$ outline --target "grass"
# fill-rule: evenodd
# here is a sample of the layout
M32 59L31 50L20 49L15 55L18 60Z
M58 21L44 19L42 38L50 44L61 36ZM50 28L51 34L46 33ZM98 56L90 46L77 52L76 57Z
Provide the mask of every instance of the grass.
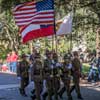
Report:
M88 63L84 63L82 69L82 73L86 75L88 74L90 69L90 65ZM96 69L96 73L98 73L98 69Z
M86 63L84 63L82 68L82 72L83 74L87 74L89 71L90 65Z

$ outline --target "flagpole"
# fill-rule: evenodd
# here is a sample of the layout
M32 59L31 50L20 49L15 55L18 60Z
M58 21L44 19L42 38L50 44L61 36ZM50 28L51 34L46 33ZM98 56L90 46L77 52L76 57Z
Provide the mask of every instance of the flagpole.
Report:
M56 52L57 54L58 51L58 41L57 43L58 39L57 41L57 35L55 33L55 40L56 48L55 46Z
M57 40L56 29L55 14L55 11L54 13L54 34L55 32L54 37L56 48L56 54L57 52L57 48L58 48L57 44ZM55 80L54 70L53 69L54 81L53 79L54 87L54 96L55 100L58 100L58 96L56 92L57 92L56 89L56 84L57 84ZM55 6L54 9L55 10ZM55 4L55 3L54 2L54 4Z
M56 53L57 53L58 44L57 43L57 39L56 30L55 17L54 15L54 35L52 37L52 50L54 50L54 46L55 47ZM53 45L57 45L55 46ZM54 42L55 42L55 43L54 44Z
M54 37L56 48L56 54L57 52L57 47L58 49L57 40L56 29L56 25L55 16L55 12L54 13ZM55 6L54 9L55 10Z
M54 16L54 29L55 37L54 35L55 39L54 38L55 42L56 47L55 48L57 54L58 51L58 46L57 39L56 30L56 26L55 17L55 13Z
M73 45L73 36L71 31L70 38L70 53L72 51ZM72 6L73 17L74 19L75 9L75 0L73 0L72 4L73 8Z
M52 34L52 52L54 49L54 36Z
M73 40L72 33L70 35L70 51L72 51Z
M56 29L55 16L55 12L54 13L54 35L52 35L52 52L54 50L54 42L56 39L57 38L56 33ZM57 50L56 48L56 53L57 51ZM56 46L57 49L57 46L56 44ZM55 10L55 8L53 9ZM55 43L58 44L56 42Z

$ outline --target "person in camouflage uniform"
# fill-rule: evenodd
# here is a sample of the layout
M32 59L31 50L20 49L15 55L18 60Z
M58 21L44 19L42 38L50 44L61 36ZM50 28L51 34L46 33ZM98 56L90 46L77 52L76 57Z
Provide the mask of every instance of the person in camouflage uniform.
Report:
M60 81L59 68L60 67L59 64L58 59L58 55L53 49L52 53L53 57L53 67L54 65L53 70L53 82L54 96L55 100L58 100L58 91L60 87Z
M71 70L72 66L70 56L66 55L64 57L64 61L61 68L62 72L61 79L64 84L64 86L60 92L59 90L59 94L62 99L63 92L64 94L65 90L67 92L68 100L72 100L72 97L70 91L70 89L71 85L70 87L71 74Z
M48 100L52 100L52 96L54 91L53 90L53 72L52 74L53 70L52 72L53 64L53 60L52 53L50 51L47 55L47 57L44 61L44 78L46 81L48 93Z
M18 77L22 78L21 79L20 88L19 87L20 92L23 96L27 96L25 92L25 89L29 83L29 74L28 69L29 71L29 64L26 58L26 55L24 54L22 54L22 59L18 64L18 68L17 66L18 69L17 70L18 74L17 72Z
M79 84L81 73L80 68L81 70L80 66L81 68L81 65L78 53L76 50L75 52L73 52L72 66L72 73L74 85L72 87L70 91L71 93L75 88L77 95L78 99L83 99L80 92L80 88Z
M35 60L35 56L37 53L37 51L35 47L33 47L32 54L31 54L29 59L30 63L30 73L32 69L31 68L31 67L33 64ZM32 96L32 99L34 95L34 98L36 98L35 93L35 86L31 92Z
M41 59L41 57L39 53L36 53L34 62L32 67L32 71L31 75L32 81L34 80L35 85L36 99L37 100L41 100L41 95L42 87L43 83L42 85L43 79L43 65Z

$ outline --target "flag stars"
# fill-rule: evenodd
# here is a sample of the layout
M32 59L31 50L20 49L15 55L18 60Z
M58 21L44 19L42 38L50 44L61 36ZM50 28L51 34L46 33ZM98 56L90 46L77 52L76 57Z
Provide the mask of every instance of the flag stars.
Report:
M37 6L36 4L37 11L48 10L52 9L51 10L53 9L53 0L45 0L42 2L37 2ZM45 5L45 6L44 7L44 5Z

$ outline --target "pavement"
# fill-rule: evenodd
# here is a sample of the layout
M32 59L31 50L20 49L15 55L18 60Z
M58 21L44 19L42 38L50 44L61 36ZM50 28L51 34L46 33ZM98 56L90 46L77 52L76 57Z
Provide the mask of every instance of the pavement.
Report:
M1 73L0 71L0 100L31 100L30 95L31 95L30 92L32 90L32 86L30 83L26 89L28 97L24 97L20 95L19 90L19 80L17 78L16 74L8 73ZM81 84L81 93L84 99L85 100L100 100L100 82L94 83L89 83L85 81L82 80L80 86ZM78 100L75 91L73 91L72 96L73 96L73 100ZM62 100L67 100L67 98L66 93L63 94L63 98ZM62 99L58 99L60 100Z
M26 89L28 96L29 97L24 97L20 95L19 90L19 80L17 78L16 74L12 73L8 73L0 72L0 100L31 100L30 95L30 93L32 86L29 85Z

